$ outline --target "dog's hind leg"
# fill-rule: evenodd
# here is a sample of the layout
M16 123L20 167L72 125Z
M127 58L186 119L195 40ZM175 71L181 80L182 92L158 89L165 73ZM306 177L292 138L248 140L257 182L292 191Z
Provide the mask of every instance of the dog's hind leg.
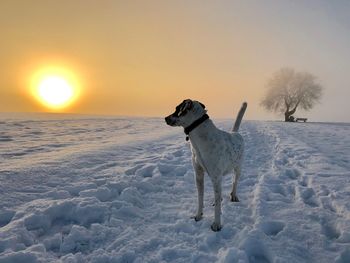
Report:
M204 187L204 171L202 167L196 163L194 162L193 164L195 172L196 179L196 183L198 195L197 194L198 201L197 212L195 216L193 218L197 221L201 220L203 215L203 205Z
M239 202L239 200L237 196L236 189L237 191L237 186L239 178L240 178L241 170L240 166L238 166L234 168L234 174L235 174L232 186L232 191L230 195L230 198L231 202Z

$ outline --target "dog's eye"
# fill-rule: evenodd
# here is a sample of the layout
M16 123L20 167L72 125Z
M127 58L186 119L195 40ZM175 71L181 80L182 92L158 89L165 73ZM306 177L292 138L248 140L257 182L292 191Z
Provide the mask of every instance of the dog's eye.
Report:
M177 116L175 117L180 117L185 115L187 111L186 107L183 107L186 105L182 105L182 104L178 106L177 105L175 113L173 115Z
M179 117L183 116L187 113L187 109L182 109L184 110L180 110L177 115Z
M184 104L179 110L177 116L180 117L186 115L189 109L188 105L186 104Z
M192 107L192 101L188 100L184 100L181 104L176 107L176 110L174 114L173 115L177 117L181 117L187 114L188 112Z

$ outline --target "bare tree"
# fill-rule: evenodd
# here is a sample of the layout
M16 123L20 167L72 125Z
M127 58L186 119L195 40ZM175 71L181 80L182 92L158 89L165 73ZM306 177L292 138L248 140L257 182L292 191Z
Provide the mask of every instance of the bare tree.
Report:
M295 113L298 107L299 107L305 110L309 110L313 107L315 103L319 101L322 95L322 86L316 82L316 77L309 73L305 72L297 72L290 68L282 68L274 74L274 76L268 81L267 86L268 89L266 94L261 103L261 105L270 111L285 114L285 121L289 121L291 116Z

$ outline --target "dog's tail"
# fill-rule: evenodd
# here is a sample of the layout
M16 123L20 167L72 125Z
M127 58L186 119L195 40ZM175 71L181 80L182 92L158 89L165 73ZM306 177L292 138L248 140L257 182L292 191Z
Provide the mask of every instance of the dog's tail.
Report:
M236 119L234 126L232 130L232 132L237 132L239 130L240 124L247 107L247 103L245 102L244 102L241 107L240 111L239 111L237 116Z

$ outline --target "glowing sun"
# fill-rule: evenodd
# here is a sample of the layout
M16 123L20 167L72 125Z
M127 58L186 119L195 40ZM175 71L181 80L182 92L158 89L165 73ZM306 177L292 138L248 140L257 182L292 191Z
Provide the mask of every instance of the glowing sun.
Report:
M66 108L70 105L78 98L79 92L79 87L77 79L75 75L70 71L65 68L47 67L35 73L32 79L32 93L38 102L43 105L48 109L55 111L61 111Z
M48 76L43 78L39 84L38 91L39 98L46 104L49 106L57 108L57 107L61 107L65 105L73 98L74 92L72 87L64 78L57 76Z

